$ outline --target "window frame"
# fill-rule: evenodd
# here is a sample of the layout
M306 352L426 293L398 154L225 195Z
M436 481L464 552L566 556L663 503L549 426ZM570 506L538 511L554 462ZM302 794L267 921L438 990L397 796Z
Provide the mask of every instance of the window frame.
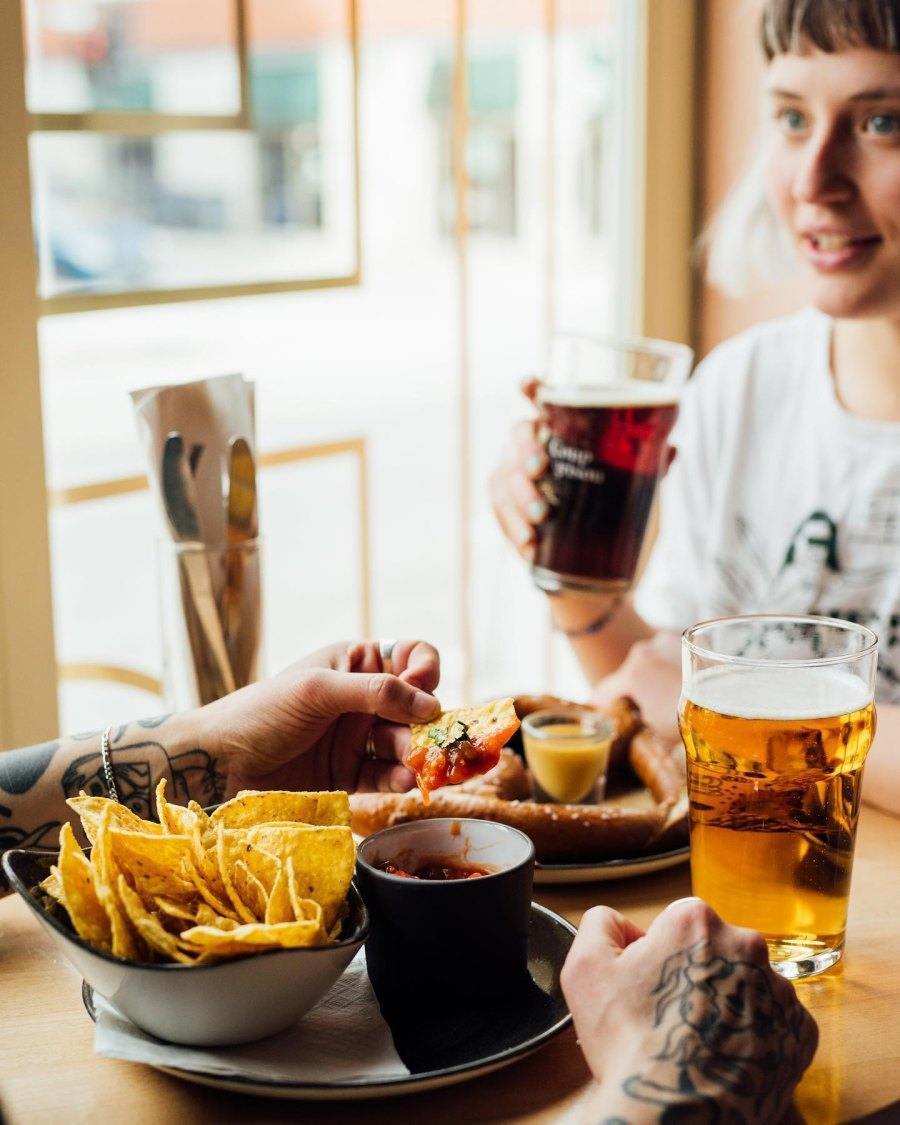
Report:
M359 102L358 0L344 0L347 10L352 74L351 114L353 181L353 267L349 272L317 277L234 283L112 291L108 293L71 293L38 298L41 315L62 314L287 292L360 285L362 273ZM80 132L147 137L177 131L254 131L249 59L250 42L249 0L232 0L239 76L239 108L236 114L177 114L104 110L77 112L28 113L29 133L58 132Z

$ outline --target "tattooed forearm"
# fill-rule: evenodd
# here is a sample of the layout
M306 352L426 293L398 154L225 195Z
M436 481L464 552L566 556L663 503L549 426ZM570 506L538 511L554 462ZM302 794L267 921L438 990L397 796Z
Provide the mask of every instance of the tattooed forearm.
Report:
M100 732L92 732L65 740L0 754L0 853L14 847L56 846L59 828L70 815L65 800L83 791L91 796L108 796L100 750ZM110 758L120 800L144 819L154 819L154 791L161 777L167 779L169 798L184 803L193 798L204 806L224 800L225 779L213 751L197 745L189 722L180 716L163 715L117 726L110 731ZM8 889L0 876L0 895Z
M661 1035L661 1048L649 1059L646 1070L626 1077L621 1091L635 1101L660 1107L660 1122L744 1122L774 1120L788 1093L786 1077L803 1069L795 1064L803 1053L803 1009L787 1010L774 993L772 974L761 964L711 955L709 942L704 939L668 957L654 991L656 1002L654 1025Z
M161 742L146 740L116 744L111 738L110 758L121 802L145 819L154 817L153 800L156 786L161 776L170 780L169 798L183 803L192 798L204 805L219 803L224 797L224 777L218 769L214 758L206 751L198 747L171 756ZM62 777L62 791L67 798L84 791L90 795L107 796L100 751L79 756L69 764Z

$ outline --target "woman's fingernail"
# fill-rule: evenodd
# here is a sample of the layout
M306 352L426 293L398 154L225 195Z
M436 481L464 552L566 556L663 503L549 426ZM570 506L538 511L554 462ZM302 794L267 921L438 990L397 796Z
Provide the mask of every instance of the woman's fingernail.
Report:
M541 457L537 454L531 454L527 460L527 469L529 474L533 475L537 474L541 467Z
M520 545L523 545L530 541L533 533L529 527L521 527L517 534L517 540Z
M424 720L430 718L440 712L440 705L435 697L424 692L418 691L414 695L411 707L411 711L413 715Z
M547 510L547 506L543 501L537 500L532 500L528 506L528 513L530 518L536 522L540 521L545 517Z

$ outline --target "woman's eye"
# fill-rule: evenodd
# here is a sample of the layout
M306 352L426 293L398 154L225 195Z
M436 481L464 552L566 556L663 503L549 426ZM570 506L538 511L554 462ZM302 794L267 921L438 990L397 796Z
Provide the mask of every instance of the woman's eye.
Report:
M789 133L800 131L805 127L806 123L805 115L800 111L794 108L782 108L776 114L776 119L784 131Z
M884 137L900 135L900 116L891 114L876 114L869 117L864 124L865 131L875 136Z

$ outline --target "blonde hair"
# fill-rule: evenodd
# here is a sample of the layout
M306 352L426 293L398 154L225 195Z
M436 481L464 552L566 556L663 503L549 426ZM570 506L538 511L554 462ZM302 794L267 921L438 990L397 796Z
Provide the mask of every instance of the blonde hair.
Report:
M757 151L744 173L731 189L698 241L699 254L705 259L705 274L709 283L728 296L735 297L743 296L776 281L781 281L795 271L797 265L788 233L773 211L767 198L765 178L766 151L764 136L757 144Z

